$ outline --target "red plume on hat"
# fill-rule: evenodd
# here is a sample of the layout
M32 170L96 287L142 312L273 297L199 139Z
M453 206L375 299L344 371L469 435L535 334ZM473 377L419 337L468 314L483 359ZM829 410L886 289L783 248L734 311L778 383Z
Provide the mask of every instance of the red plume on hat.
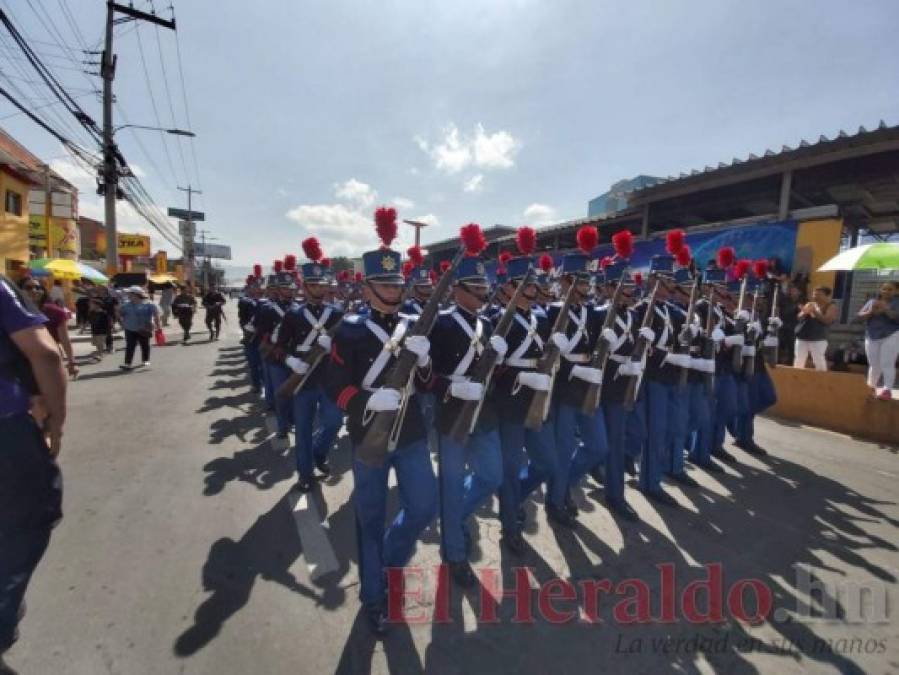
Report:
M612 236L612 242L618 257L624 259L628 259L633 255L634 247L633 234L628 230L623 230Z
M552 256L548 254L542 254L539 260L539 266L542 271L548 274L552 270L554 266L554 262Z
M466 250L466 256L477 256L485 249L487 245L485 237L479 225L475 223L470 223L460 228L460 239Z
M402 274L404 278L408 279L410 276L415 265L412 260L406 260L402 265Z
M535 230L527 225L518 229L516 236L516 244L521 255L527 256L532 254L536 248L537 239Z
M284 269L291 272L296 270L297 260L295 255L291 254L286 254L284 258Z
M450 261L444 260L440 262L440 270L441 274L446 272L450 267L451 265Z
M675 255L676 261L679 266L684 267L689 267L692 259L692 254L689 245L684 244L678 251Z
M375 223L378 236L382 243L384 248L389 248L392 241L396 238L398 229L397 222L397 212L395 208L381 206L375 212Z
M601 259L599 264L601 269L605 270L609 266L614 263L614 258L610 256L606 256Z
M588 255L592 253L593 249L597 246L599 240L599 236L597 228L593 226L583 226L577 231L576 236L577 245L582 252Z
M769 268L768 261L764 259L758 259L753 262L753 270L754 274L757 279L763 279L767 277L768 269Z
M685 246L685 238L686 236L684 230L679 229L669 231L666 235L666 251L673 256L677 256L678 252Z
M253 276L257 278L261 278L262 276L262 265L257 263L253 265Z
M634 275L633 279L636 286L642 286L643 282L643 277L642 273L638 271Z
M343 282L348 281L350 278L350 271L345 269L338 273L338 279Z
M275 273L277 274L281 272L283 270L284 264L282 260L275 260L273 263L273 268Z
M363 276L362 272L356 272L354 276L354 278L356 282L360 282L363 280Z
M417 267L421 266L424 261L424 256L420 247L421 246L413 246L407 249L407 254L412 267Z
M326 269L331 267L332 262L330 258L325 257L320 260L320 264Z
M323 252L319 242L316 237L310 237L303 240L301 245L305 255L310 261L317 262L322 258Z
M747 259L741 259L736 262L734 270L734 275L737 280L742 280L746 276L750 269L752 265L751 261Z
M504 266L513 258L512 254L508 251L504 251L499 254L498 259L500 265Z
M717 266L721 269L726 269L732 266L736 259L735 249L729 246L725 246L718 249L716 258L717 260Z

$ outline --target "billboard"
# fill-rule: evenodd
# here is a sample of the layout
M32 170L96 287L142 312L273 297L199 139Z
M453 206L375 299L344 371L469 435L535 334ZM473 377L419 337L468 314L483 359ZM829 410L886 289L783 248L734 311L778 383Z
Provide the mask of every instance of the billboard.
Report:
M150 257L151 253L150 237L148 235L121 233L117 233L118 249L118 256ZM96 246L98 255L105 255L106 251L106 235L104 231L100 231L97 235L97 241Z
M193 252L195 257L204 257L231 260L231 246L207 243L194 243Z
M67 219L62 219L51 217L50 227L51 241L53 252L50 257L54 256L57 251L64 254L77 254L79 241L75 221ZM41 248L47 248L47 228L46 219L42 216L36 216L32 214L29 220L29 245Z

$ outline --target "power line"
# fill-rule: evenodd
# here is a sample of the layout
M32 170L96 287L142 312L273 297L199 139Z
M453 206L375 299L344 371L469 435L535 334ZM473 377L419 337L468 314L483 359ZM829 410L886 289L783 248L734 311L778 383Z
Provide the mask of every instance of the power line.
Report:
M161 42L159 35L159 28L155 26L156 35L156 39L165 90L170 112L173 128L178 128L178 126L168 82L168 78L164 60ZM185 178L189 180L189 173L184 155L180 137L174 141L178 150L183 168L185 172Z
M31 111L47 108L51 106L58 105L60 104L59 101L52 101L40 105L32 106ZM24 114L20 112L16 113L12 113L4 116L0 116L0 121L16 117L22 114ZM77 99L89 96L93 96L93 92L78 94L73 97Z
M188 96L185 81L180 46L180 40L178 30L175 33L175 39L179 76L184 104L185 113L188 129L193 130L192 122L190 117ZM195 147L195 140L192 136L189 140L189 145L196 174L198 188L202 190L202 185ZM170 7L174 19L174 5Z

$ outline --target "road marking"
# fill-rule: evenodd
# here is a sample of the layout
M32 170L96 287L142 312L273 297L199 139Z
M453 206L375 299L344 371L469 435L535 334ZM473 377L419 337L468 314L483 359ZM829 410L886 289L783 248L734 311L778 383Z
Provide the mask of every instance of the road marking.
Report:
M323 524L315 502L308 494L293 493L289 496L294 519L311 580L314 581L327 574L336 571L339 567L335 552Z

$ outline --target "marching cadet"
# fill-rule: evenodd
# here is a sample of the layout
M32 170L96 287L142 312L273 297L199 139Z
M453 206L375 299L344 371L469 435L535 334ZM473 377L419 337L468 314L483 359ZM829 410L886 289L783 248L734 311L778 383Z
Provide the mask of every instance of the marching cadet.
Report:
M470 376L486 345L491 345L500 362L507 349L506 341L500 336L492 334L491 323L477 314L485 304L489 287L484 263L480 257L469 256L463 259L454 272L453 306L441 312L430 335L435 391L438 401L436 423L439 439L441 553L454 580L464 587L471 587L477 580L468 561L470 538L465 522L499 488L503 478L503 473L497 417L493 402L488 400L482 403L474 430L462 445L450 435L451 428L466 401L482 401L486 393L484 383L471 381Z
M305 376L311 366L304 358L316 343L328 353L331 349L331 339L327 333L343 318L342 312L325 301L328 292L329 280L321 261L323 254L317 238L309 237L302 242L302 248L309 262L302 265L302 282L305 298L305 303L294 305L286 312L280 327L277 344L284 356L283 364L299 376ZM308 492L313 488L314 465L324 477L330 475L328 453L342 425L342 412L326 394L323 383L325 368L319 365L306 378L301 387L292 397L292 408L295 427L295 450L298 479L296 487L300 492ZM313 429L317 419L318 429Z
M407 251L411 267L408 281L409 285L409 294L400 311L404 314L415 316L420 315L423 307L431 297L434 289L434 283L428 268L424 266L424 257L420 247L412 246Z
M494 324L498 321L510 299L505 295L504 286L508 279L508 274L506 265L512 256L509 252L504 252L500 254L495 271L495 286L493 296L493 301L486 306L482 311L482 315Z
M295 276L292 271L284 269L283 261L276 261L275 274L269 277L269 284L275 288L274 300L265 304L258 312L256 322L256 330L260 337L260 350L276 416L276 438L281 449L285 449L292 420L291 400L276 395L277 391L289 375L289 369L283 365L284 353L278 345L278 333L283 318L293 305L296 288Z
M520 555L524 553L525 542L521 534L523 524L519 514L520 507L529 494L542 482L552 483L555 478L556 465L554 449L547 442L551 423L544 424L540 432L524 428L524 420L535 390L549 392L551 383L549 375L536 372L537 363L542 354L545 341L549 336L549 325L545 318L531 309L537 297L537 284L530 280L520 296L514 321L507 336L508 352L503 364L497 371L493 395L498 417L503 464L503 482L500 488L500 517L503 535L502 541L513 553ZM520 255L509 260L507 267L508 280L504 286L505 295L511 299L518 283L523 283L534 263L532 254L536 246L536 233L532 228L523 227L518 230L516 241ZM526 471L521 475L522 462L525 451L529 460Z
M254 322L255 316L259 308L262 295L261 282L261 265L256 264L254 268L254 274L247 277L247 283L245 291L238 301L238 321L243 333L242 344L249 371L252 389L256 394L261 391L263 379L262 365L258 349L258 337L255 330Z
M609 343L609 356L604 373L604 380L600 399L606 427L608 451L605 458L603 477L606 504L611 511L630 521L638 520L637 514L627 502L625 496L626 431L629 419L633 414L625 410L624 403L629 377L640 376L642 372L639 363L631 360L637 334L638 320L637 314L630 306L633 301L634 286L627 278L626 273L628 252L626 246L619 261L605 265L603 275L610 292L610 301L606 307L606 312L614 311L616 315L612 327L605 329L600 337ZM611 300L618 285L622 286L617 297L617 307L612 307Z
M553 339L562 344L560 363L553 390L555 426L554 440L557 456L557 480L552 484L548 504L562 506L565 510L561 520L567 525L574 525L577 511L570 497L570 491L589 470L599 465L608 451L605 424L601 405L590 416L580 411L590 384L602 384L602 371L589 365L606 312L590 308L587 303L591 285L591 254L599 240L596 227L586 226L578 230L576 237L580 251L566 254L562 259L560 284L562 297L566 296L573 285L568 311L569 319L565 335ZM549 305L547 318L550 325L554 324L562 308L562 301Z
M354 479L353 503L356 515L360 584L360 598L372 631L382 635L387 629L385 569L404 567L413 554L418 535L433 519L437 511L437 483L432 469L421 410L414 400L408 402L399 432L397 446L382 464L364 463L356 453L373 418L380 412L400 410L403 396L399 390L383 387L385 375L403 349L412 352L417 360L416 380L423 383L431 379L430 345L427 337L414 335L404 338L413 321L399 314L404 281L401 272L400 253L389 248L397 233L396 210L382 207L375 214L376 227L383 247L363 254L364 281L363 290L371 311L345 317L335 335L325 385L328 394L347 415L347 425L354 454L352 467ZM390 526L385 529L388 477L391 467L395 471L399 492L400 509Z

